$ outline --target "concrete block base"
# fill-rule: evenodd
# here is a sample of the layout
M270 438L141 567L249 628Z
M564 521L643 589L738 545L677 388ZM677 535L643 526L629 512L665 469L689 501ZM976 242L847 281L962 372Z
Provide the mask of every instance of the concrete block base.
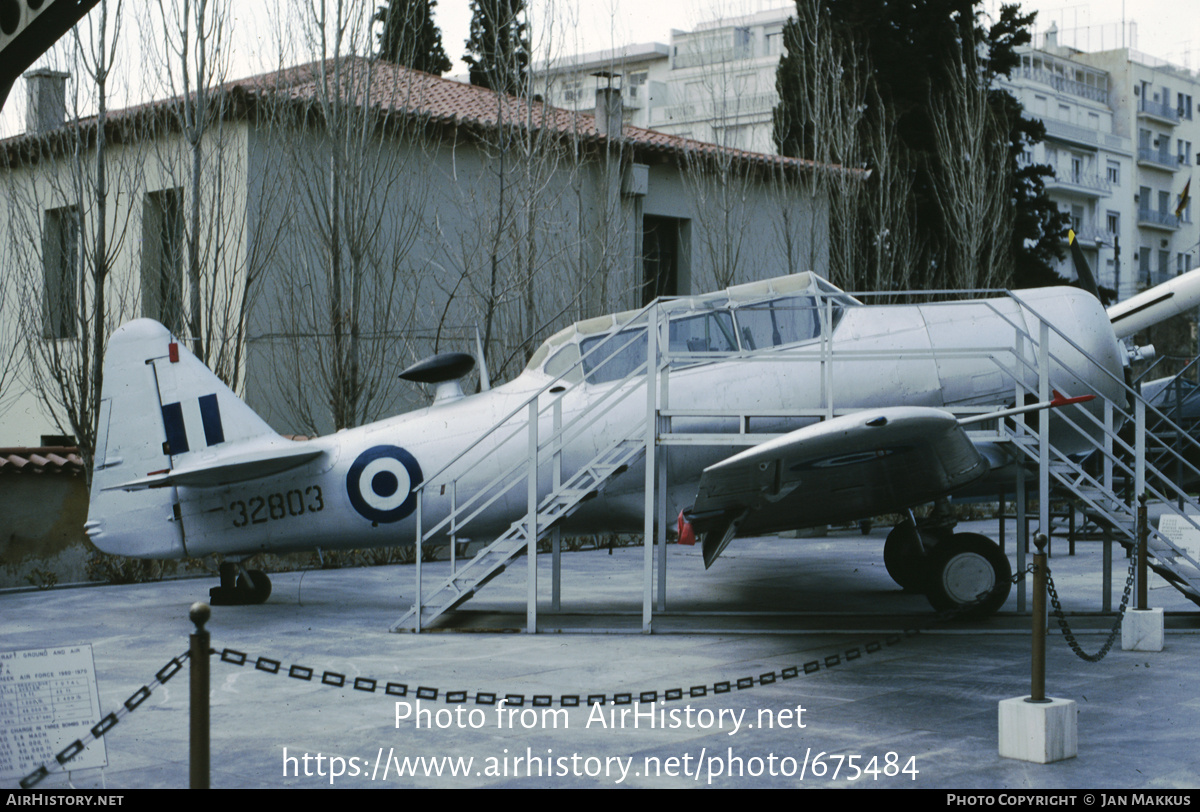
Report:
M1002 700L999 704L999 756L1038 763L1050 763L1076 757L1078 747L1076 701L1052 698L1044 702L1034 703L1027 701L1028 696Z
M1164 644L1164 617L1162 607L1143 610L1127 609L1122 622L1122 649L1137 651L1162 651Z

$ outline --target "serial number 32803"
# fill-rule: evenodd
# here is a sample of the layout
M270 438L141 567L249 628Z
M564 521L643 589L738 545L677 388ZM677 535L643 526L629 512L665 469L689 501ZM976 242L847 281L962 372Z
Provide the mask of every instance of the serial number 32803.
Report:
M302 490L296 489L264 495L256 495L241 499L230 501L229 508L233 517L233 527L239 528L322 511L325 507L320 485L311 485Z

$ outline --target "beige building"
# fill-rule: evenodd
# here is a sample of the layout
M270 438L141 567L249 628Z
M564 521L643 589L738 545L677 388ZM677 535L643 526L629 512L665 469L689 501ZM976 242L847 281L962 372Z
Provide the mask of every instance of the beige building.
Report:
M96 121L53 118L39 130L0 142L6 291L23 306L3 308L6 348L21 347L22 375L6 387L0 445L40 445L72 433L62 416L71 404L46 405L54 378L89 375L94 341L131 317L148 316L168 324L280 432L315 433L386 416L424 402L427 394L396 380L396 372L431 352L470 349L479 334L494 381L513 376L542 339L571 320L639 305L656 295L681 295L825 265L825 204L807 191L812 165L625 125L621 93L603 87L587 112L521 102L483 89L380 63L346 59L233 82L211 93L207 127L190 140L175 99L114 112L105 127L108 194L103 208L108 272L103 285L102 330L95 330L99 296L94 273L100 210L95 184ZM63 75L33 77L50 98Z

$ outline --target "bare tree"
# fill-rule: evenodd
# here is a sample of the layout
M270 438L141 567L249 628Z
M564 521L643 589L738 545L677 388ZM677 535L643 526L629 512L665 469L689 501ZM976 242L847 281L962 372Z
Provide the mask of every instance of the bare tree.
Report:
M936 160L934 193L948 232L957 237L947 243L943 274L953 275L940 281L941 288L991 288L1008 287L1013 276L1012 238L1015 210L1011 202L995 190L1010 189L1009 135L1007 126L999 120L989 98L988 83L982 79L980 62L974 53L964 49L942 77L945 84L930 100Z
M593 194L594 184L605 179L584 175L582 165L588 159L577 115L544 105L537 90L537 76L516 67L506 73L522 76L515 95L499 89L486 91L490 123L466 134L461 154L470 160L452 162L451 173L440 186L444 196L438 203L437 238L442 244L440 286L445 305L436 340L455 334L465 338L477 326L483 338L491 373L500 379L520 369L541 340L565 320L577 318L589 310L591 285L609 276L593 266L595 255L587 249L587 224L604 217ZM546 75L553 60L557 20L549 19L539 30L539 75ZM514 54L510 58L524 62L529 54Z
M798 0L797 17L784 27L786 56L781 62L777 83L780 102L775 114L775 140L784 154L801 155L816 162L803 184L811 199L828 201L828 227L818 221L825 209L814 204L798 211L794 204L781 205L777 229L791 258L795 246L805 244L795 237L797 228L812 234L828 234L828 273L830 280L849 290L903 289L911 278L919 236L912 227L908 205L911 175L897 141L893 124L881 115L881 102L862 43L836 36L819 0ZM815 239L808 245L810 268L819 255L820 247ZM781 174L778 183L782 196L794 182Z
M117 260L128 237L129 210L113 204L118 197L132 193L140 183L140 167L135 138L123 138L118 157L109 142L110 130L135 126L134 120L109 121L109 102L122 18L121 2L102 0L98 12L85 17L65 47L74 75L79 76L68 95L68 124L27 139L21 147L8 150L8 249L11 265L17 274L23 300L39 304L23 309L22 333L27 360L29 386L46 407L61 434L74 436L89 470L95 446L103 380L102 362L109 334L132 305L135 294L125 277L115 273Z
M286 192L262 217L291 236L279 249L264 321L274 339L275 370L280 387L295 394L284 401L282 419L298 430L311 432L355 426L394 411L396 398L395 363L407 355L414 336L413 313L420 300L419 285L429 259L414 249L424 226L430 184L426 172L426 124L422 96L432 78L378 60L374 54L369 10L364 3L312 1L306 8L304 41L310 62L282 78L283 86L262 90L272 109L268 135L273 148L284 154L286 163L277 179ZM321 393L315 402L306 393Z
M20 310L23 304L20 294L18 282L11 274L0 280L0 418L8 411L18 399L24 370L22 362L24 355L23 339L20 327L21 323Z
M143 205L142 312L187 335L197 356L231 386L239 387L244 369L247 318L262 272L278 247L280 235L245 209L252 201L262 207L281 194L268 165L249 166L248 134L253 114L228 85L231 4L226 0L156 0L156 16L144 21L143 42L146 52L156 54L160 118L156 118L154 180Z

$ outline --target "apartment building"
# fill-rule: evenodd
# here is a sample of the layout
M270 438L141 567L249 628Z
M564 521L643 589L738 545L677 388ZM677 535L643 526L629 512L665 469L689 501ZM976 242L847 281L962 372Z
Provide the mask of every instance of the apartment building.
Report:
M610 85L622 89L627 124L752 152L773 153L772 113L778 99L775 89L776 70L783 52L782 29L788 18L794 15L794 5L776 9L703 23L692 31L672 30L671 43L640 43L607 51L584 54L540 69L546 100L553 105L583 111L595 106L595 92Z
M1125 252L1139 288L1155 284L1196 266L1200 243L1200 227L1193 217L1192 196L1196 190L1192 181L1200 147L1200 74L1128 48L1075 55L1075 62L1105 71L1109 78L1114 135L1130 141L1133 152L1132 175L1124 196L1136 227L1131 250Z

